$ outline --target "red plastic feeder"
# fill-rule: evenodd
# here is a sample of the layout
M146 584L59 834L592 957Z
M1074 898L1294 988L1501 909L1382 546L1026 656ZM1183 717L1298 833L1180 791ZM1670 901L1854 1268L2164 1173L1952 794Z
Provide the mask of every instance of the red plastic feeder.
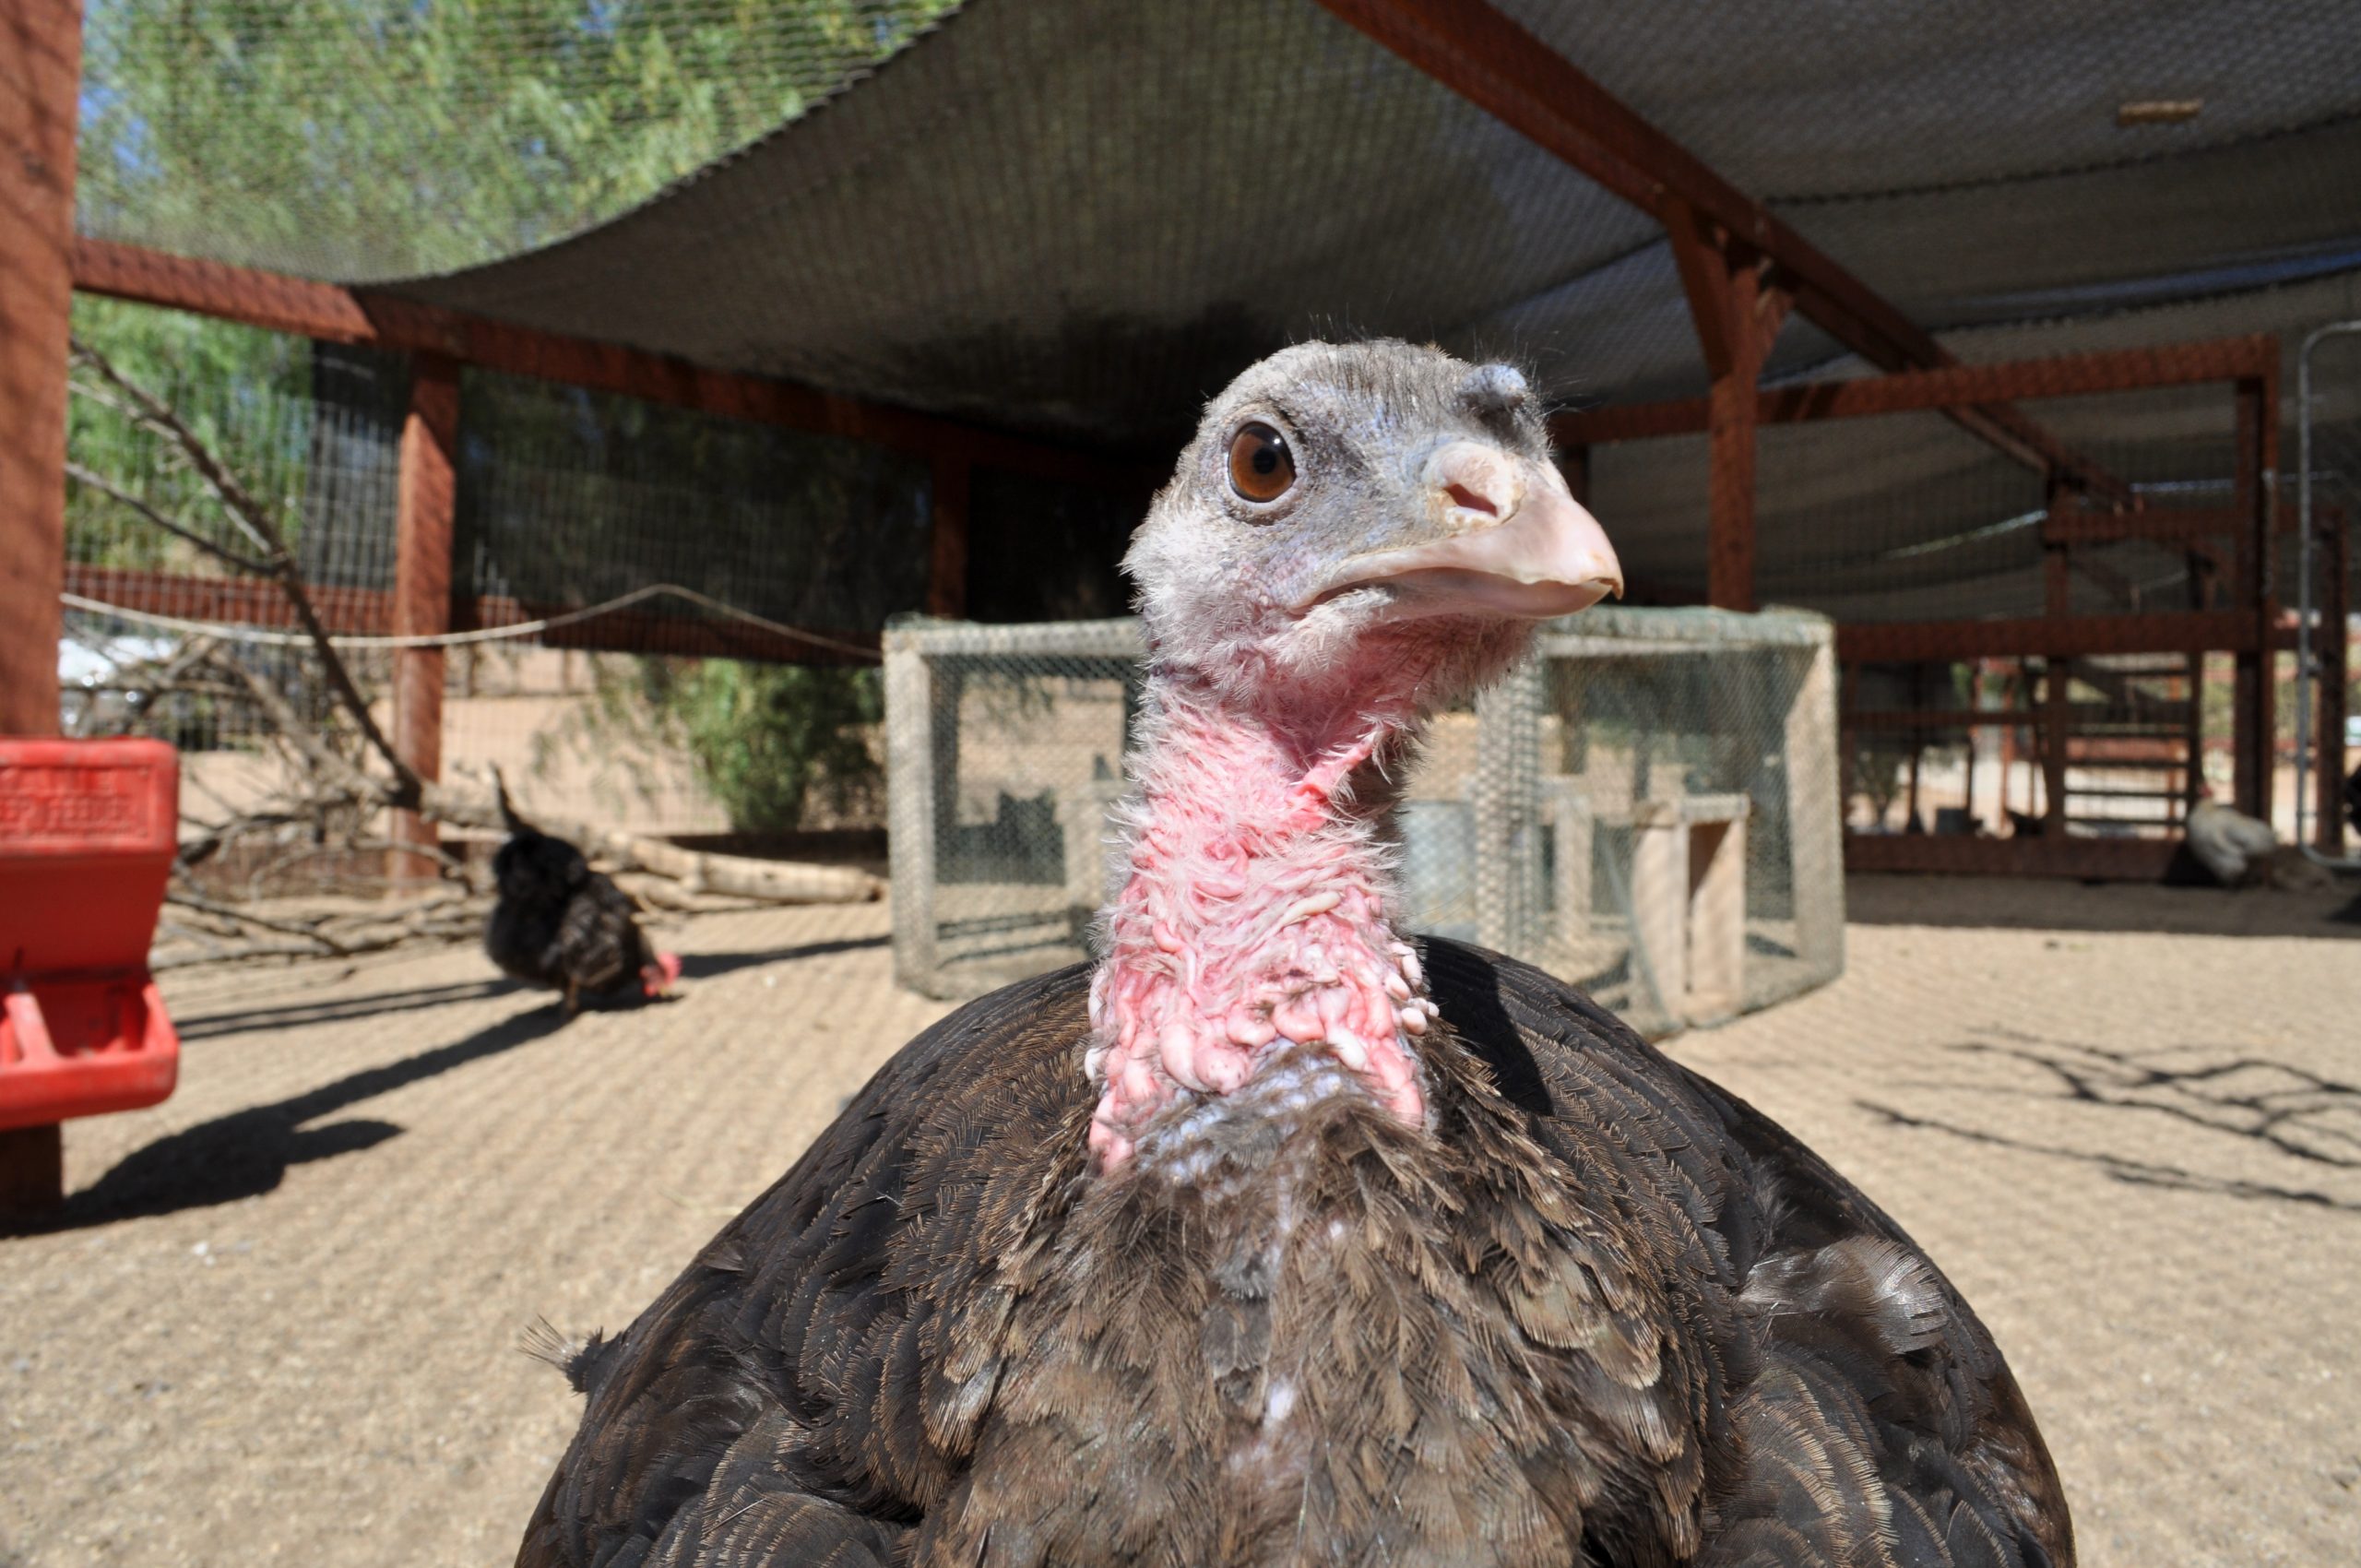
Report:
M0 1133L156 1104L173 1092L180 1045L148 968L148 955L176 849L178 767L172 747L148 740L75 741L0 739Z

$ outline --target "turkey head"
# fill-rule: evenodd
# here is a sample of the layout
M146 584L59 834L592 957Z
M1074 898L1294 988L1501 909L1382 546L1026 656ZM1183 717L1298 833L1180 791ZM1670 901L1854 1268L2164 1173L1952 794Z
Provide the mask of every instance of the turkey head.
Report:
M1380 823L1426 713L1498 673L1525 647L1535 621L1581 610L1622 588L1613 548L1552 464L1538 405L1520 373L1396 342L1299 345L1254 366L1215 400L1126 556L1150 642L1151 667L1125 839L1128 875L1106 919L1086 1069L1103 1091L1091 1135L1104 1170L1122 1165L1161 1120L1203 1129L1184 1112L1235 1093L1282 1056L1307 1071L1306 1046L1410 1124L1425 1113L1415 1046L1432 1014L1413 952L1395 932L1391 865ZM1191 1159L1186 1133L1155 1139L1184 1174Z

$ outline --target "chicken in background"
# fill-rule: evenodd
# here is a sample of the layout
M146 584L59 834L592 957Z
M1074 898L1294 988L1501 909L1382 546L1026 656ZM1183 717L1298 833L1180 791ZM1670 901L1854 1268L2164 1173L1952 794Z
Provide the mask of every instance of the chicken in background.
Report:
M2267 885L2285 890L2325 887L2332 881L2328 873L2304 857L2299 849L2281 844L2271 825L2213 801L2209 791L2202 791L2187 818L2186 839L2191 853L2222 885L2235 888Z
M586 999L628 995L631 985L648 999L668 993L682 970L678 956L654 950L638 928L633 900L608 877L594 871L575 846L540 831L516 814L496 767L493 776L500 814L508 837L493 858L498 894L483 939L486 953L499 968L516 979L564 992L564 1016L570 1020Z

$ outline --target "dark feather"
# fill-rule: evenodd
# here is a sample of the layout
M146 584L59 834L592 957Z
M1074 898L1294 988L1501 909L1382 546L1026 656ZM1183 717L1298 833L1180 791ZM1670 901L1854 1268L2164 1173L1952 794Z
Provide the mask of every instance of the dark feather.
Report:
M566 991L568 997L610 995L635 983L655 956L635 922L635 905L607 877L594 871L573 844L541 832L516 814L495 773L500 812L510 832L492 861L499 895L487 922L484 944L487 956L505 973L537 985Z
M887 1064L789 1173L727 1229L602 1359L579 1432L536 1510L519 1563L1317 1563L2067 1565L2073 1560L2064 1503L2043 1444L1991 1338L1931 1263L1875 1206L1759 1113L1661 1056L1580 994L1532 968L1441 942L1426 956L1446 1028L1426 1039L1436 1131L1410 1133L1347 1093L1295 1112L1246 1103L1206 1135L1208 1172L1195 1184L1088 1174L1086 969L1014 985L945 1018Z

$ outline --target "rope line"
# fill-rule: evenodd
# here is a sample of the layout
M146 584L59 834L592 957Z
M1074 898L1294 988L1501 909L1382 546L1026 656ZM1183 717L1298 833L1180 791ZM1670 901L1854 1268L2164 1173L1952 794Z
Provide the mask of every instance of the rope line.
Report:
M359 649L394 649L462 646L533 636L546 631L596 619L655 598L670 597L778 635L867 662L880 662L878 650L778 623L679 585L659 582L594 605L511 625L462 632L406 636L330 635L330 647ZM70 608L163 628L220 637L224 640L278 647L310 646L312 639L304 633L271 631L228 623L196 620L130 609L67 592L59 597Z

